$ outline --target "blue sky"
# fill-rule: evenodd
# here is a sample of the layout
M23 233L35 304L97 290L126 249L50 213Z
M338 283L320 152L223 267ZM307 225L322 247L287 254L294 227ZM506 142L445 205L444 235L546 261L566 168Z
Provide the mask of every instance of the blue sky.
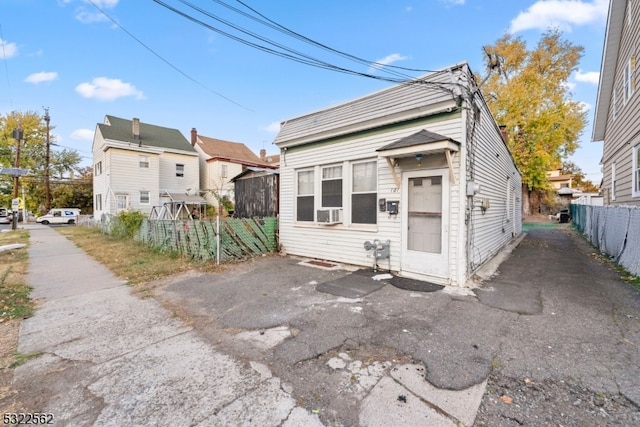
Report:
M263 147L270 155L278 152L272 143L281 121L389 87L394 83L317 68L279 57L235 41L168 10L162 3L202 20L208 25L246 39L250 37L186 6L188 2L230 23L332 65L358 72L384 76L366 63L358 63L287 36L223 5L251 14L249 6L271 20L323 45L364 59L412 69L434 70L467 60L473 71L484 74L482 45L489 45L508 32L525 39L530 47L535 46L542 32L551 27L560 28L567 40L586 49L578 70L569 82L574 98L587 107L589 123L581 138L579 149L571 158L595 184L600 184L602 144L590 141L608 6L608 0L581 0L495 1L477 0L205 0L48 0L0 0L0 114L34 111L42 115L48 106L57 148L75 148L83 157L83 165L91 165L91 146L95 125L110 115L178 129L188 138L192 127L205 136L244 143L257 153ZM415 78L424 72L407 73Z

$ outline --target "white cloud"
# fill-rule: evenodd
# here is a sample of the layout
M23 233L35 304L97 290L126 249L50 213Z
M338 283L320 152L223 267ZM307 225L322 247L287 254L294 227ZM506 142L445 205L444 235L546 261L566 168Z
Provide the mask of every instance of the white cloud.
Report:
M578 25L582 25L605 20L608 12L608 0L594 0L590 2L578 0L538 0L524 12L520 12L518 16L511 21L510 29L510 33L514 33L530 29L538 29L545 30L549 28L557 28L563 31L571 32L572 26Z
M600 73L598 72L583 72L580 70L578 70L575 76L575 80L579 82L584 82L594 84L598 86Z
M94 137L94 130L86 129L78 129L74 131L73 131L71 135L71 139L77 140L92 141Z
M101 12L97 8L107 11L107 9L112 9L116 7L119 1L120 0L92 0L93 5L89 4L88 0L83 2L88 4L88 6L82 6L76 9L75 18L82 23L89 24L99 22L107 22L111 20Z
M271 133L276 133L280 131L280 122L276 122L278 121L271 123L262 129L263 130L264 130Z
M4 40L0 39L0 59L7 59L17 55L18 51L17 45L14 43L10 43Z
M375 61L375 63L371 65L368 72L372 72L378 69L382 69L385 65L389 65L395 62L404 60L409 58L396 53L395 53Z
M38 84L44 82L52 81L58 79L58 73L54 72L38 72L40 73L35 73L28 76L24 81L28 83Z
M119 79L111 79L104 77L93 78L91 83L86 82L78 85L75 89L80 95L86 98L92 98L109 101L122 97L127 97L131 96L137 99L144 99L144 94L140 91L132 84L123 82Z

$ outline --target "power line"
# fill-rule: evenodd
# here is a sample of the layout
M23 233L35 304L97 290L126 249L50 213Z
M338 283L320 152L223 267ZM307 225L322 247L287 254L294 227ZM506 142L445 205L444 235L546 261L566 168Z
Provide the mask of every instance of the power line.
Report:
M5 42L4 37L2 31L2 27L0 24L0 43L2 46L2 50L5 67L6 76L7 80L7 84L9 97L9 101L12 109L13 111L13 104L11 94L11 86L9 76L8 63L6 55L5 46Z
M103 10L92 0L86 0L90 3L101 13L133 39L155 56L188 79L193 82L212 93L244 109L253 112L253 110L233 100L210 88L192 77L174 65L152 49L126 29Z
M386 77L346 68L318 59L257 34L218 16L200 7L194 5L185 0L178 0L179 2L200 13L241 33L272 46L277 49L242 38L207 23L186 12L182 11L162 0L152 0L157 4L182 17L226 37L245 45L267 53L307 65L342 73L400 84L409 84L428 85L447 92L451 92L450 86L462 86L455 82L448 83L442 82L438 83L414 78L405 74L392 70L387 69L387 65L365 60L329 47L314 41L286 28L265 17L267 23L225 3L218 0L212 0L234 11L272 28L277 27L279 31L283 32L295 38L301 39L324 49L391 74L395 74L398 77ZM263 17L260 13L240 2L255 13ZM430 71L428 70L414 70L418 71Z

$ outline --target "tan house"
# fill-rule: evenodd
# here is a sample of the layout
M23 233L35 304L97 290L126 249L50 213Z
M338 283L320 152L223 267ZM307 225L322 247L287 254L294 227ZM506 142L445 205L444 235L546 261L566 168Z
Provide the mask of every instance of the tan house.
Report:
M266 151L261 153L262 159L242 143L229 141L198 135L196 128L191 129L191 144L195 149L199 156L200 186L201 192L205 199L211 203L216 204L216 194L222 197L227 196L232 202L234 198L234 185L231 179L243 172L249 167L276 169L277 165L267 161Z
M573 188L572 182L573 174L563 174L561 169L556 170L548 171L547 175L549 182L553 189L557 191L563 188Z
M640 205L640 101L637 93L638 83L637 59L640 54L640 3L626 0L611 0L609 8L592 137L592 141L603 141L603 156L601 161L603 170L603 179L601 189L605 205Z

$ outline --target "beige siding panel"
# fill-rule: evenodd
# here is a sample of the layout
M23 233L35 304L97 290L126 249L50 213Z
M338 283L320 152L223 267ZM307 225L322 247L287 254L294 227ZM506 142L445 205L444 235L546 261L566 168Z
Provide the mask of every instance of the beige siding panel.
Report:
M199 189L199 172L198 157L164 152L160 157L160 162L159 166L160 170L159 183L159 187L160 191L175 192L184 192L189 188L193 190ZM184 177L176 177L176 164L184 164Z
M632 22L630 26L625 17L615 74L614 89L617 93L617 102L615 106L617 113L616 117L613 116L614 106L610 106L605 132L603 152L603 181L602 190L606 203L618 205L640 205L640 197L632 198L632 153L631 148L640 141L640 82L640 10L636 2L627 2L627 8L631 4L635 9L632 15ZM630 58L635 58L635 68L632 72L634 91L630 99L625 103L623 99L623 79L624 69ZM614 161L616 165L616 200L611 200L611 166Z

